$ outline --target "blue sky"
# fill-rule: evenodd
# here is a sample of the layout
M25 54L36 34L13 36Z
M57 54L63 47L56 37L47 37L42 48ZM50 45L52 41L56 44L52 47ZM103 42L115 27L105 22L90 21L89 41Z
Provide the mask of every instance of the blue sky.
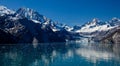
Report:
M100 18L98 19L105 21L105 20L109 20L113 17L117 17L120 18L120 0L0 0L0 5L3 5L9 7L7 8L15 9L15 10L21 7L26 7L31 8L37 11L41 14L53 20L54 21L56 21L67 24L72 26L73 25L80 25L85 23L86 22L90 21L94 18Z

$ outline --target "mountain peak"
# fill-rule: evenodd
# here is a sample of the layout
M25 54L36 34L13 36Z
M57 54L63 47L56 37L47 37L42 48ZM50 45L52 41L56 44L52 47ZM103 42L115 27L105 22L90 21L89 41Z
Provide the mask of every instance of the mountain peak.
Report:
M97 18L94 18L92 21L92 23L96 23L101 21Z
M86 25L95 25L100 23L100 20L98 18L94 18L92 21L87 23Z
M0 16L2 16L6 14L13 14L16 13L12 10L11 10L4 6L0 6Z
M35 10L28 8L22 7L24 8L19 8L16 12L17 16L21 16L27 18L31 20L36 20L42 22L46 22L47 20L48 19L44 16L35 11Z

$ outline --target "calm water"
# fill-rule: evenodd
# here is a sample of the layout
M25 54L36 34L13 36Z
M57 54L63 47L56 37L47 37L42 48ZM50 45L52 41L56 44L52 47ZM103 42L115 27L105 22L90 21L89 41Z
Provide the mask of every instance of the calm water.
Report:
M9 44L0 45L0 66L120 66L120 45L118 44L111 45L109 44L89 44L71 43L54 43L50 44L48 43L46 44L30 44L8 45Z

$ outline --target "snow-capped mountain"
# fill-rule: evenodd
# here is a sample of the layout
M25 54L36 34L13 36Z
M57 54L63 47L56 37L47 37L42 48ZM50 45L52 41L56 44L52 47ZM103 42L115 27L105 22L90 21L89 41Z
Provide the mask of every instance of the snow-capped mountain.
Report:
M119 34L116 35L115 33L116 33L116 31L119 32L119 30L117 29L118 28L120 27L120 19L117 18L112 18L110 21L107 21L107 22L103 22L97 19L93 19L91 22L89 22L79 27L78 30L76 30L77 33L80 33L80 35L82 35L82 36L87 37L87 40L88 40L88 37L91 41L99 42L99 41L108 42L108 43L117 43L117 41L120 41L118 39L117 40L115 39L114 41L113 38L110 37L113 37L113 34L115 34L114 38L116 36L117 39L117 36L119 36ZM109 37L111 40L109 40ZM106 41L107 38L107 41ZM80 28L80 29L79 28Z
M36 11L32 9L28 8L21 8L16 11L11 10L6 7L2 6L0 6L0 28L1 32L5 33L7 37L7 33L8 34L12 36L8 36L8 38L12 38L17 42L20 43L24 42L25 43L30 43L51 42L65 42L65 41L78 39L79 40L84 37L85 39L85 40L92 37L93 38L99 38L98 36L99 34L101 40L104 36L104 35L109 34L108 32L112 33L111 32L111 30L116 28L120 26L120 19L116 18L113 18L112 20L104 22L101 21L96 18L89 22L81 26L77 25L76 25L73 27L68 26L68 25L57 22L54 21L40 14ZM1 37L4 37L4 35L0 37L1 40ZM6 39L8 39L7 38L3 38Z
M118 19L113 19L109 22L103 22L95 18L95 20L94 18L91 22L85 23L87 24L82 25L80 29L76 30L76 32L81 33L79 32L84 33L89 33L98 32L105 31L115 28L118 24L117 25L116 22L120 23ZM114 25L111 23L115 23Z
M28 19L32 20L36 22L38 21L41 22L46 22L48 19L44 16L40 14L34 10L29 8L21 8L17 10L16 13L17 18L18 17L22 17L23 18L24 17Z
M10 14L14 14L15 12L16 11L11 10L4 6L0 6L0 16L2 16Z
M69 31L69 27L66 25L58 25L61 23L56 23L50 19L46 18L45 16L41 15L37 12L32 9L26 8L21 8L19 9L13 13L9 13L5 15L1 16L0 17L0 29L8 33L13 36L11 37L16 39L14 40L19 43L34 43L49 42L65 42L67 40L71 40L72 38L72 36L70 32ZM2 11L5 12L6 10L10 10L6 8L6 9ZM12 10L9 11L12 12ZM2 36L0 36L0 37L4 37ZM5 13L0 13L3 14Z
M54 31L59 31L64 29L68 31L71 31L73 29L69 27L69 26L55 22L54 23L51 19L47 18L44 16L40 14L34 10L29 8L21 8L17 10L15 14L16 14L16 17L20 18L24 18L24 17L30 20L31 20L36 23L42 23L43 27L48 26L48 25L52 27L50 28Z

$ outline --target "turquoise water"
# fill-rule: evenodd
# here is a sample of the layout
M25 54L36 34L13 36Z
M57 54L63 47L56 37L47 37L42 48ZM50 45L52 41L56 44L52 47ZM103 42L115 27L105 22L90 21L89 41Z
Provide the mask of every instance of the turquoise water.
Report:
M16 44L12 45L6 44L0 45L0 66L120 66L120 46L119 44L115 44L111 45L112 44L90 44L72 43L43 43L39 44Z

